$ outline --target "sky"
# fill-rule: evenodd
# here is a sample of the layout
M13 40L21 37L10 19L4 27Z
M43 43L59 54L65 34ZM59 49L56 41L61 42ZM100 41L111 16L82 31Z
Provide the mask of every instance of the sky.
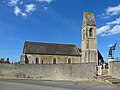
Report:
M92 12L94 13L97 26L97 37L98 49L102 55L105 61L107 62L108 53L110 46L117 42L117 44L116 49L114 53L114 57L120 57L120 0L0 0L0 58L9 58L11 62L16 62L20 60L20 55L22 54L24 42L26 41L45 42L61 43L66 44L76 44L77 47L81 48L81 36L83 12Z

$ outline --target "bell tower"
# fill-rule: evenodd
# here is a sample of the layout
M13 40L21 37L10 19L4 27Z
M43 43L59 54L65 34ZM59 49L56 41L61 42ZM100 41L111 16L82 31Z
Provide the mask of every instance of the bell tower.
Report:
M97 63L98 61L98 55L97 44L96 29L96 23L94 18L94 14L90 12L84 12L82 26L82 49L81 47L82 53L82 63L95 62Z

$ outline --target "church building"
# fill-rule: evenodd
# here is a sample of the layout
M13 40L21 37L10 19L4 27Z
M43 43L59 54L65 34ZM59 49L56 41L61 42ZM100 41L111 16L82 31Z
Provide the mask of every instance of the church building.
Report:
M83 63L96 62L96 64L101 64L99 63L104 62L103 59L102 55L100 53L97 48L97 44L96 27L96 23L94 18L94 14L90 12L84 12L82 26L82 35L81 48L79 48L74 44L61 44L53 43L35 42L25 41L22 56L21 54L20 64L56 64L69 63L67 64L76 63Z

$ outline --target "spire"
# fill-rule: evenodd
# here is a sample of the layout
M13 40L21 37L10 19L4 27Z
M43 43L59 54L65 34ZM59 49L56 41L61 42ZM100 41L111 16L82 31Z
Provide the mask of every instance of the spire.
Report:
M90 12L84 12L83 20L82 27L82 28L87 25L88 26L96 26L96 23L94 18L94 14Z

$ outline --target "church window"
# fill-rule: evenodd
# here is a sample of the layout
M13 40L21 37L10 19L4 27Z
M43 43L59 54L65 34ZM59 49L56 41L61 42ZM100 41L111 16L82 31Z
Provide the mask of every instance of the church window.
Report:
M88 27L86 27L86 39L88 36Z
M85 37L85 33L83 33L83 40Z
M70 58L68 60L68 64L71 64L72 62Z
M56 64L56 58L53 59L53 64Z
M29 64L29 61L27 55L25 55L25 64Z
M86 43L86 49L90 48L89 47L89 40L87 40Z
M36 60L36 64L39 64L39 58L37 56Z
M43 65L43 58L41 62Z
M90 28L89 33L89 37L92 37L93 35L93 28Z
M83 40L85 37L85 30L83 30Z

